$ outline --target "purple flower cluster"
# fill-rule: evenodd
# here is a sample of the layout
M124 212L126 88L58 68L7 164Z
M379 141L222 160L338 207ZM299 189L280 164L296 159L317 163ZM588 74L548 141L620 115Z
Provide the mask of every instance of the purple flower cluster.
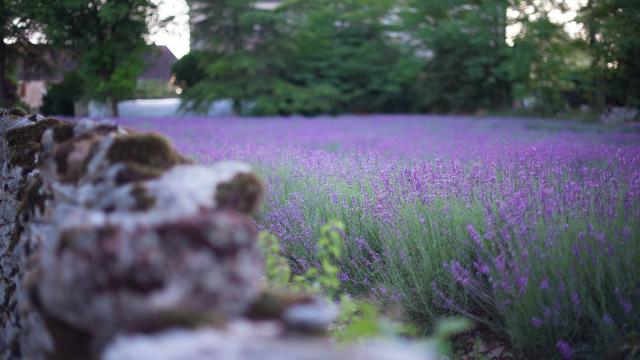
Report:
M347 117L306 119L302 118L218 119L197 118L121 119L123 125L159 131L171 137L179 150L206 163L226 159L243 160L255 164L268 185L267 201L256 222L281 238L297 272L314 263L317 234L321 224L334 217L347 225L345 253L339 278L348 290L366 290L401 301L410 310L428 317L451 312L468 315L495 326L496 331L505 331L517 348L552 352L537 355L573 358L579 346L565 339L581 339L595 353L606 351L611 335L622 337L631 329L640 327L640 268L637 264L640 255L640 133L566 131L550 122L495 118L400 116Z

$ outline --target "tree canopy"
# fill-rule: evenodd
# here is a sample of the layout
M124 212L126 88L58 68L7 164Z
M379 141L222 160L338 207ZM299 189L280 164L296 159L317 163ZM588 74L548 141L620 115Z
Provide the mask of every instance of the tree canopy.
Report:
M589 105L598 111L603 106L638 106L639 44L636 36L640 15L639 5L625 0L592 0L577 10L578 16L573 20L583 28L578 34L569 34L556 14L568 11L570 3L561 1L535 0L422 1L418 0L288 0L275 10L267 11L257 8L254 1L196 1L191 4L197 8L198 20L193 26L201 71L198 81L191 79L183 94L185 107L204 111L211 102L220 99L233 99L237 109L259 114L307 114L353 112L464 112L509 109L515 104L545 114L555 114L580 105ZM514 26L520 30L507 36L507 29Z
M63 49L67 49L78 55L78 73L83 78L87 93L92 98L110 102L113 115L117 116L117 102L130 96L135 88L137 76L143 71L143 55L148 46L145 39L149 31L149 23L154 19L155 3L150 0L58 0L47 2L35 2L29 12L41 24L48 43Z
M9 75L15 72L15 64L9 61L22 57L31 56L29 44L29 38L35 35L40 29L37 22L30 16L28 16L28 11L31 7L30 1L25 0L0 0L0 106L10 107L17 99L15 84L11 80Z

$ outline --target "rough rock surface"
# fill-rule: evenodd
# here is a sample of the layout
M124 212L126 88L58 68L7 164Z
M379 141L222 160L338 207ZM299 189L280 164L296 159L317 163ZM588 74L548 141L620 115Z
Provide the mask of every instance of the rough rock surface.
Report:
M176 152L165 138L154 134L140 133L108 123L85 121L73 123L0 109L0 218L0 359L184 359L213 358L236 359L333 359L342 358L367 359L416 358L417 352L377 344L369 349L336 350L326 341L309 334L324 330L336 313L335 307L318 299L270 294L262 290L263 268L253 223L247 215L256 209L263 192L262 185L246 164L225 162L206 167L194 164ZM318 354L308 358L309 350Z

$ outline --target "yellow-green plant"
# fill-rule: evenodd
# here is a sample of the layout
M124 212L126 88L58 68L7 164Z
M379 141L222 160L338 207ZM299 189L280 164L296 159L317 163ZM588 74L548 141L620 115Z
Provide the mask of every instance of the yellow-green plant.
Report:
M354 299L346 293L340 291L340 282L337 276L339 270L338 263L342 254L344 244L342 235L345 230L344 225L337 221L331 221L321 227L320 236L317 245L317 267L309 267L303 274L292 275L287 259L281 254L280 241L276 236L266 231L261 232L258 237L258 241L265 255L265 274L270 286L276 286L283 290L325 295L329 301L336 301L340 308L340 314L331 329L331 335L342 343L354 343L371 337L388 336L416 336L416 330L412 326L387 320L380 316L379 308L371 302ZM439 323L433 336L423 341L426 347L443 354L450 354L450 340L453 336L470 328L470 321L463 319L448 319Z

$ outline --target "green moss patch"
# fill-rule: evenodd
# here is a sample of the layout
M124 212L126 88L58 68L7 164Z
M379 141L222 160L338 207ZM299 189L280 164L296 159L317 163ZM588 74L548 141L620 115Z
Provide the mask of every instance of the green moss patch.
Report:
M9 115L19 116L22 117L28 115L28 112L22 108L18 107L14 107L9 110Z
M211 311L192 311L176 309L164 311L157 313L145 320L140 321L133 330L137 332L150 333L156 333L167 329L176 328L196 329L202 327L218 327L223 326L225 322L223 317Z
M136 163L151 167L163 169L167 169L175 165L186 162L186 160L182 157L173 149L168 140L161 136L152 134L132 134L117 137L109 149L106 157L113 163Z
M63 141L73 136L73 125L67 122L49 118L31 125L17 128L7 131L6 138L8 149L8 160L10 164L22 167L29 171L36 167L36 154L41 151L41 140L42 136L47 129L53 128L55 141Z
M233 209L245 213L251 213L255 211L263 195L263 186L260 180L254 174L240 173L235 176L230 182L219 184L216 190L215 197L216 203L218 208L227 209Z
M135 185L131 191L131 196L135 199L136 203L134 210L139 211L145 211L151 209L155 204L155 198L149 195L147 191L143 186L139 185Z
M277 293L270 291L263 291L251 305L247 311L246 316L253 320L270 320L280 318L284 313L286 309L293 305L309 303L313 299L309 297L302 295L287 293Z
M45 310L38 306L41 310L40 313L47 329L48 329L54 344L54 349L52 353L49 353L47 359L52 360L77 360L98 359L92 355L92 343L93 337L87 332L80 330L65 322L51 315Z
M119 171L116 177L115 181L117 185L120 185L128 183L153 179L161 176L166 170L165 168L161 168L143 165L138 163L129 162L125 163L123 169Z
M23 218L22 219L27 222L29 216L33 215L36 209L38 209L42 212L44 211L46 196L40 193L41 188L43 183L42 179L38 177L31 182L26 188L23 195L21 197L21 202L18 209L18 216Z
M16 227L11 233L7 249L9 253L13 252L13 251L17 245L20 239L20 236L23 230L23 228L21 225L17 225Z

